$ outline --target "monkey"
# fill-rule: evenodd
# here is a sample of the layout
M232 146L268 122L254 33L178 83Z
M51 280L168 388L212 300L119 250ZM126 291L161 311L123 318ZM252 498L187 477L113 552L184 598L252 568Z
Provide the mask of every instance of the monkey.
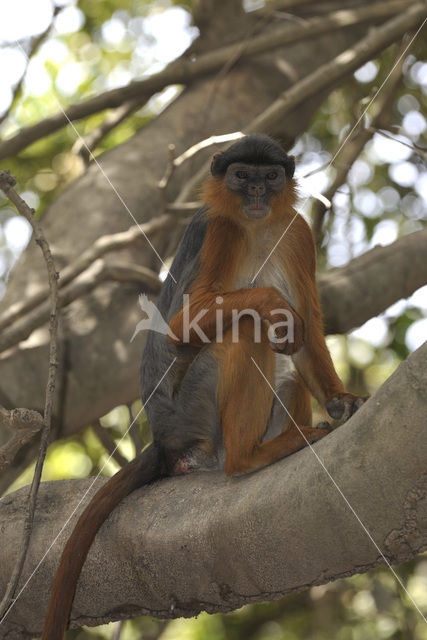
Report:
M280 144L264 134L252 134L239 139L225 151L213 155L210 174L202 188L203 206L189 223L159 295L158 309L170 328L166 333L149 330L141 364L141 393L152 435L152 443L99 490L82 514L65 547L54 582L42 640L61 640L66 630L77 581L89 549L98 529L118 503L135 489L161 478L201 470L224 468L228 476L256 471L326 436L331 430L329 422L312 427L311 395L334 419L349 418L366 399L347 392L336 372L325 341L315 274L316 266L314 242L310 227L296 210L295 158L285 153Z

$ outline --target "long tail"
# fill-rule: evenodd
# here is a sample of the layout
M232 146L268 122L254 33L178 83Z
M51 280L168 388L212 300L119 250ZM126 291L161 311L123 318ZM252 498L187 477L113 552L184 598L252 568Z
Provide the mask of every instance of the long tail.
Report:
M103 486L93 498L80 517L64 549L54 582L52 594L45 622L42 640L62 640L67 627L76 586L80 573L90 547L97 532L110 513L122 499L138 488L162 476L161 469L160 456L157 448L151 445L128 465L122 469Z

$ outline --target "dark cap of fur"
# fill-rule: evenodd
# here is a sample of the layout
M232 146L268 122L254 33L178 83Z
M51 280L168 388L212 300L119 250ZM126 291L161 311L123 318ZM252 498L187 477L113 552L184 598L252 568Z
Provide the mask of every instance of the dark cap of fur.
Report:
M291 179L294 173L295 165L294 157L286 154L278 143L266 135L256 133L244 137L236 142L225 151L214 155L211 166L211 172L213 176L224 175L229 165L236 162L255 165L278 164L283 166L287 177Z

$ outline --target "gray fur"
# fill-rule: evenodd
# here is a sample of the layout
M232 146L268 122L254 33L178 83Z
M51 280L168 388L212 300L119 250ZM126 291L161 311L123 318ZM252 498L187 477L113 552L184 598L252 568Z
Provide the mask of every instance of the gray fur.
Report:
M171 343L166 335L149 330L141 366L141 393L154 441L170 451L178 451L191 450L191 458L193 466L197 450L193 451L193 447L208 437L219 449L222 441L219 412L217 407L216 394L218 375L216 362L211 354L209 345L199 348L188 346L177 346ZM206 233L208 222L205 208L199 211L188 226L170 270L178 283L174 283L170 275L166 278L158 302L158 310L168 322L182 307L183 294L189 289L198 271L199 255ZM175 357L176 361L160 385L156 386ZM216 450L213 460L207 465L205 453L203 457L203 466L211 466L216 463Z

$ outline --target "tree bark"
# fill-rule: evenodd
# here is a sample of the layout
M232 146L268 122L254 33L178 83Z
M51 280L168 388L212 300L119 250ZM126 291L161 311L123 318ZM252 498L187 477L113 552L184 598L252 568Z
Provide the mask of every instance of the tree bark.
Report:
M133 493L115 511L98 533L81 575L72 612L72 626L94 625L144 614L167 618L195 615L202 610L220 612L232 610L244 604L277 599L284 594L368 570L384 562L381 552L391 564L400 563L427 549L427 478L425 464L427 457L427 435L425 424L427 405L427 343L408 358L350 421L313 447L327 471L307 448L259 472L230 479L221 472L199 473L163 480ZM40 489L36 525L22 579L24 585L92 480L45 482ZM13 640L39 635L56 566L63 546L77 518L76 513L58 542L54 545L18 599L0 630L0 636ZM0 501L0 521L3 542L0 549L0 581L5 585L14 563L13 545L25 512L26 488ZM100 487L105 480L97 479L94 487Z

